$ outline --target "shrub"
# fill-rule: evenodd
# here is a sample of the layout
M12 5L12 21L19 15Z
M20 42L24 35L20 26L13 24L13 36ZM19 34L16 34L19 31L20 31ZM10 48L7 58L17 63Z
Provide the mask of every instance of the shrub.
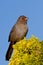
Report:
M43 65L43 41L40 42L38 38L33 36L27 40L25 37L23 40L21 40L14 45L12 46L14 50L11 58L8 65Z

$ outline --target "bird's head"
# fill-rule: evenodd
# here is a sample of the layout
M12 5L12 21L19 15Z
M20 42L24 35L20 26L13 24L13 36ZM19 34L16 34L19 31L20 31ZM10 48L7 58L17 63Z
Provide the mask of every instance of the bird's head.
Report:
M25 22L26 24L29 18L23 15L19 17L18 20L20 22L25 24Z

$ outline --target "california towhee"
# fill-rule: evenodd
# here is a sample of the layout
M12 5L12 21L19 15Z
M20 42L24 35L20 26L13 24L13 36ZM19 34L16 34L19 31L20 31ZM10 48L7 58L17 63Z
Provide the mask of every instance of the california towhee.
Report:
M26 16L20 16L17 21L16 23L11 30L11 33L10 31L8 42L9 40L10 44L6 54L6 60L9 60L11 57L13 49L12 46L14 44L18 41L24 38L26 35L28 31L27 23L28 19Z

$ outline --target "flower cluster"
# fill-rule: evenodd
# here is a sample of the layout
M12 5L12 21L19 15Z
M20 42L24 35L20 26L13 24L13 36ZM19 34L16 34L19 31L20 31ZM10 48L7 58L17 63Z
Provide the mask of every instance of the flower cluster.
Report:
M43 65L43 48L42 50L43 46L43 40L41 43L37 37L32 36L32 37L27 40L25 37L23 40L21 40L14 45L12 46L14 50L11 58L8 65Z

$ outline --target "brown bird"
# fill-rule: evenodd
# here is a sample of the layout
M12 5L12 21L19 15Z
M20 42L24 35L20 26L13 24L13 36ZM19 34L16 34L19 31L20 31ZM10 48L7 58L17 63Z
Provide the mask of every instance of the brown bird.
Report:
M27 17L23 15L24 16L20 16L17 21L15 25L13 26L9 35L9 39L8 40L10 43L9 47L6 54L6 60L9 60L11 57L13 50L12 45L16 43L18 41L24 38L26 35L28 31L27 23L28 19Z

